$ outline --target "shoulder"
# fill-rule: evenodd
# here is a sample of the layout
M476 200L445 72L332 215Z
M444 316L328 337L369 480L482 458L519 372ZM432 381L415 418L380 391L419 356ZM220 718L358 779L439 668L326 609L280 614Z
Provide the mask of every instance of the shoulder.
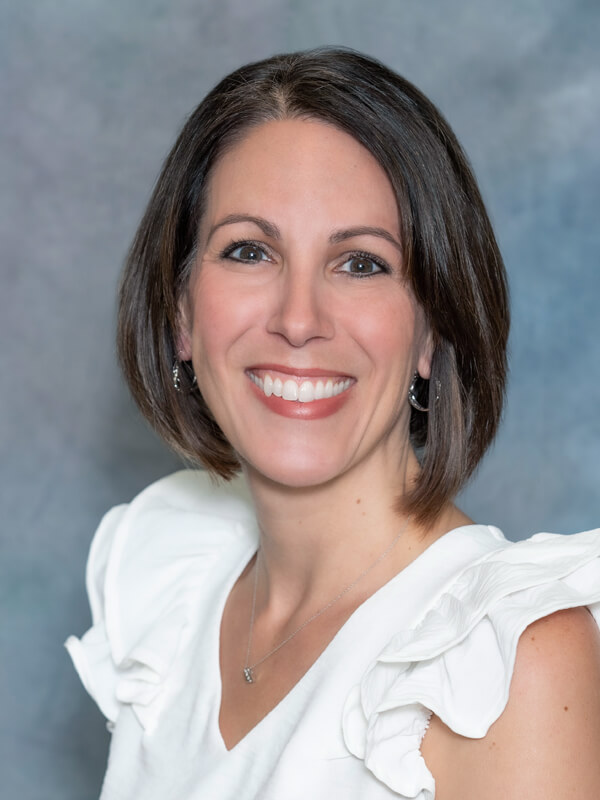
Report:
M190 569L196 573L218 561L236 559L236 552L255 537L255 522L251 504L244 483L239 479L228 484L215 482L205 471L183 470L160 479L143 490L128 503L110 509L102 520L92 542L87 567L87 587L95 622L96 612L109 595L127 597L127 605L135 609L152 600L155 587L181 580Z
M250 502L241 482L218 486L205 472L181 471L152 484L129 503L111 509L104 517L93 540L87 567L87 586L92 614L92 628L80 639L71 636L66 644L84 684L109 720L115 721L125 696L144 725L156 716L159 698L176 660L180 658L203 613L209 613L223 582L239 560L250 557L256 542L256 525Z
M574 797L591 798L600 795L600 632L590 612L585 608L574 608L557 612L533 622L520 636L507 705L483 738L471 739L455 733L435 716L422 745L423 756L435 778L440 800L467 800L484 797L488 800L528 797L532 799Z
M174 512L192 512L244 522L253 517L249 492L243 479L237 478L229 482L215 478L204 470L181 470L155 481L136 495L128 505L136 513L151 509L160 511L164 510Z
M581 743L582 714L587 706L585 747L599 749L597 727L600 714L591 708L598 703L598 625L600 621L600 530L569 536L541 534L515 544L499 538L493 550L468 563L444 585L409 630L399 631L363 677L357 697L363 698L365 743L362 749L367 767L398 792L409 785L392 760L412 765L413 785L421 787L426 798L433 798L434 782L440 782L439 800L472 797L496 798L491 792L492 761L507 800L507 769L519 770L509 763L509 753L518 753L524 770L527 748L540 749L540 736L559 728L558 750L566 737ZM482 783L472 795L468 795L478 763ZM449 774L455 776L458 794L451 794ZM526 788L514 797L538 797ZM546 759L556 759L556 749L544 751ZM420 747L430 715L431 720L421 753ZM478 755L485 749L489 762Z
M101 552L110 559L127 562L127 556L140 549L146 552L164 547L173 552L179 542L184 549L191 536L195 547L206 551L227 543L228 534L242 536L245 529L254 527L254 516L248 493L243 481L235 480L230 483L216 482L208 473L198 470L183 470L167 476L151 484L127 503L110 509L101 522L90 551L90 563L93 568L100 553L97 539L102 543Z

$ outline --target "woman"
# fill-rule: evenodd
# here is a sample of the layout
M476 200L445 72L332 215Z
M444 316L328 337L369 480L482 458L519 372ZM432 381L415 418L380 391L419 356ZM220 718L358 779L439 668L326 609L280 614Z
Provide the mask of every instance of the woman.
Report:
M513 546L495 528L473 524L452 502L496 432L503 400L508 313L504 269L482 201L461 149L440 114L414 87L372 59L345 50L321 50L276 57L239 69L219 84L190 117L164 167L130 253L121 290L119 348L131 389L145 416L176 450L227 480L241 469L252 503L238 484L216 486L204 473L182 472L161 481L103 519L92 548L87 576L95 626L81 639L67 642L83 680L114 728L103 798L420 798L461 799L598 797L600 790L600 636L587 606L600 618L600 538L597 532L562 538L544 534Z

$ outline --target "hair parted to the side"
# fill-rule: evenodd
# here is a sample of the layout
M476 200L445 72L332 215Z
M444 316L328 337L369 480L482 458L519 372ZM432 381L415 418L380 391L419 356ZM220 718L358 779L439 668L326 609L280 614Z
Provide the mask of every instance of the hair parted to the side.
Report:
M372 154L386 172L397 198L406 278L427 319L435 344L430 381L420 381L419 396L430 412L412 411L410 435L422 466L417 479L400 504L422 524L430 522L467 481L495 435L501 415L506 377L506 348L509 326L508 293L504 268L494 234L469 164L449 125L430 101L410 83L374 59L346 49L327 48L276 56L241 68L222 80L190 116L165 163L130 250L120 288L118 347L122 366L137 405L161 436L179 453L228 480L239 470L238 459L197 389L192 390L189 372L182 368L183 392L175 391L170 376L177 355L178 301L185 292L196 253L197 236L210 174L215 162L252 127L269 120L288 118L315 118L329 123L350 134Z

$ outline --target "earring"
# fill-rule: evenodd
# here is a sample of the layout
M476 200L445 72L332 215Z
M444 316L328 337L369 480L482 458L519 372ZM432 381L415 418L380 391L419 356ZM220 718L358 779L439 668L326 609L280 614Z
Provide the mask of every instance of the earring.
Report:
M181 392L181 380L179 364L178 360L174 360L172 368L172 381L174 389L178 392Z
M410 405L416 410L424 413L429 411L429 407L424 407L418 400L416 396L416 383L419 378L418 372L415 372L408 390L408 400Z
M181 370L181 363L175 359L173 362L172 371L172 382L174 389L178 392L182 392L182 372L185 372L185 370ZM195 389L197 385L197 378L195 373L192 378L189 393Z

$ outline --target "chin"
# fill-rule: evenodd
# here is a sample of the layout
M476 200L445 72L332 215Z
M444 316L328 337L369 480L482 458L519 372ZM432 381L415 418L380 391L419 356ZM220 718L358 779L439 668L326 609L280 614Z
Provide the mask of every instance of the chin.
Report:
M325 462L316 462L314 455L301 456L296 452L291 458L281 461L271 461L267 464L257 461L252 462L242 459L244 470L247 474L253 474L268 480L269 482L294 489L311 488L329 483L346 471L347 465L334 464L329 461Z

